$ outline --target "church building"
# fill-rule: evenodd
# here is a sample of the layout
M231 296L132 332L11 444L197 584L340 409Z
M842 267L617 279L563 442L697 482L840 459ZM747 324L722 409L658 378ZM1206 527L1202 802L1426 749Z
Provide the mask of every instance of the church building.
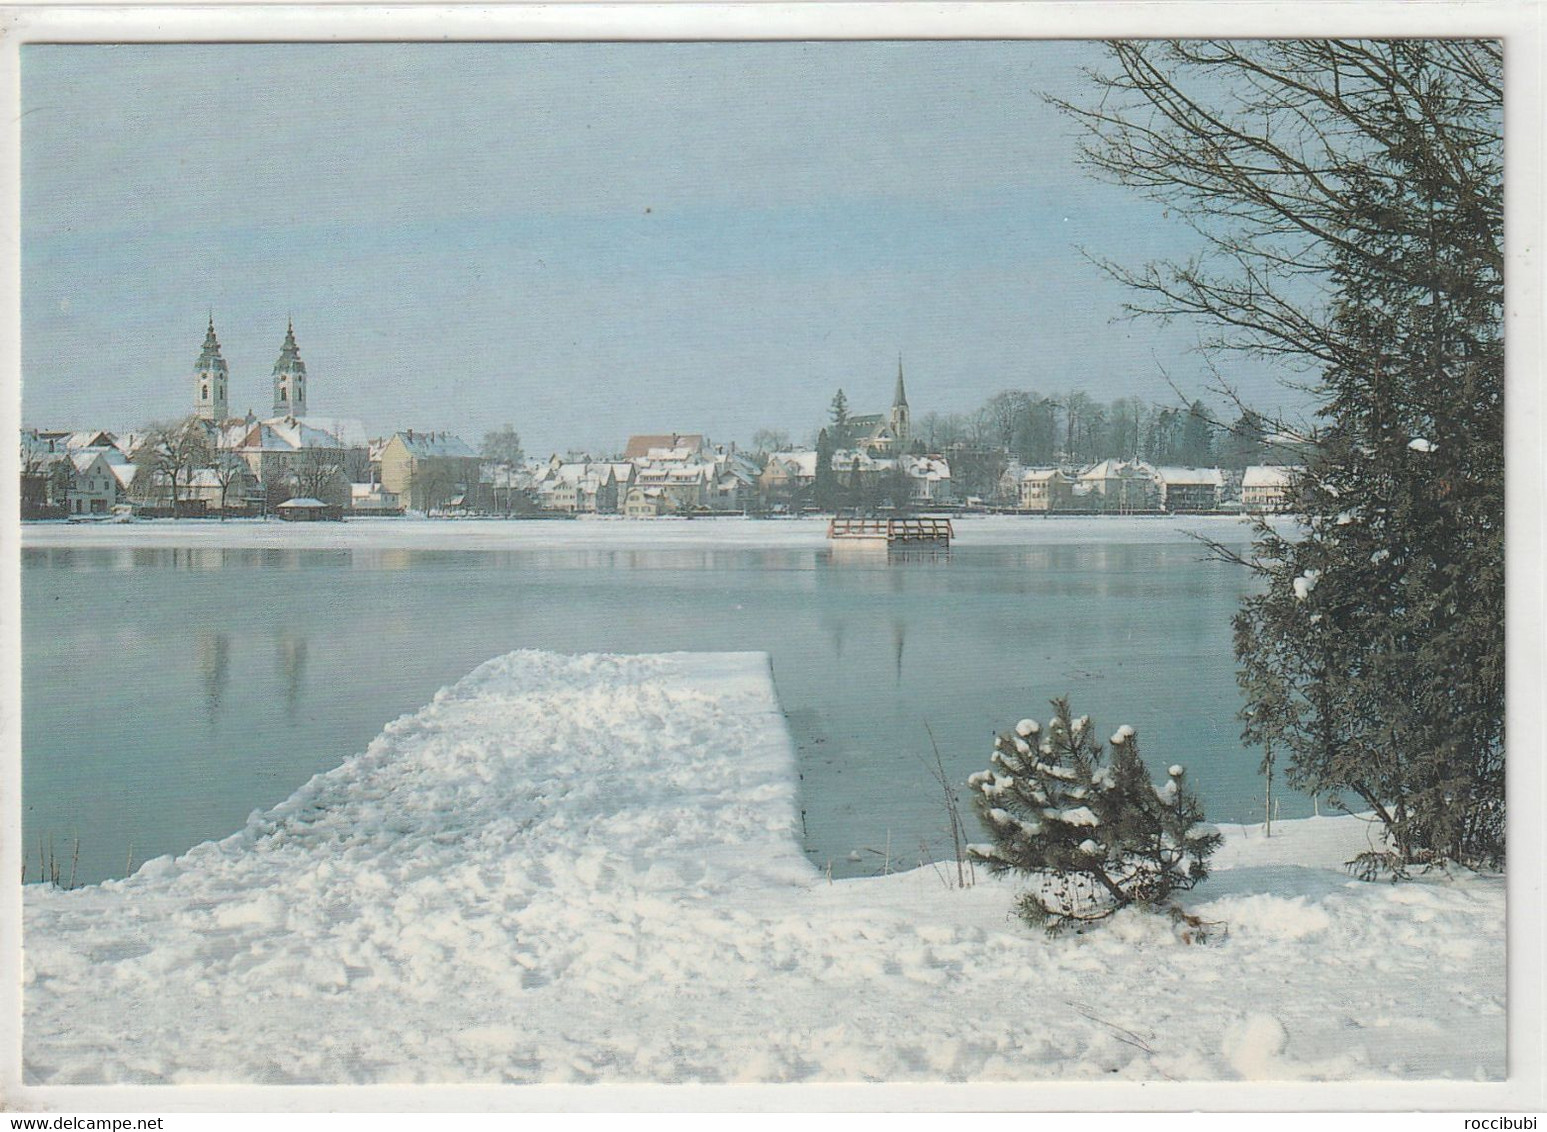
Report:
M834 437L836 447L862 450L873 456L884 457L895 456L905 452L911 437L909 408L905 392L902 362L899 357L893 404L887 413L852 415L847 418L841 435Z
M368 475L369 456L363 428L355 420L308 417L307 374L295 338L293 320L289 320L281 350L272 370L272 416L261 421L249 410L245 417L231 417L229 405L229 372L210 316L202 351L194 368L194 415L206 424L217 448L241 457L261 486L271 507L304 486L305 493L347 502L350 482Z
M216 334L211 313L203 346L194 368L194 416L223 426L233 421L229 406L229 371ZM307 416L306 366L300 357L292 321L290 319L280 354L273 367L271 420L287 418L301 419ZM249 426L258 419L249 412L245 424Z

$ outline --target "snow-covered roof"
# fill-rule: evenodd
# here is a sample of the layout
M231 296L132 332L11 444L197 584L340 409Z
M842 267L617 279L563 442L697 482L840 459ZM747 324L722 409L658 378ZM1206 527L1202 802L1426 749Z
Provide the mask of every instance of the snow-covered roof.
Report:
M269 451L290 452L311 449L336 451L348 447L340 438L301 419L290 417L278 417L260 421L249 428L244 425L235 426L241 431L240 438L233 443L224 442L229 447L246 451ZM226 432L227 438L234 433Z
M65 452L63 435L52 435L34 430L23 430L20 435L20 448L25 458L37 460L53 456L62 457Z
M132 463L111 463L107 466L123 488L127 489L132 483L138 471L138 466Z
M1154 469L1155 477L1168 486L1190 486L1217 487L1223 486L1223 475L1219 468L1199 468L1167 466Z
M1045 468L1043 469L1031 469L1024 472L1021 477L1021 482L1038 482L1051 481L1056 478L1067 479L1059 468Z
M814 478L817 470L817 453L813 450L775 452L768 457L770 462L776 461L791 475L804 478Z
M1304 470L1297 466L1275 466L1253 465L1246 468L1243 474L1242 488L1279 488L1287 486L1291 475Z
M72 451L94 448L110 448L116 445L116 438L112 433L105 430L90 430L74 432L65 439L66 448Z
M278 505L279 509L320 508L324 508L329 505L314 497L296 497Z
M369 441L363 423L356 419L328 417L310 414L298 419L303 425L331 435L346 447L353 448L368 447Z
M1078 479L1082 481L1093 482L1111 479L1141 476L1156 477L1156 470L1144 461L1134 460L1107 459L1080 473Z
M473 458L477 455L465 442L455 435L443 432L429 433L410 430L398 432L394 435L414 457L421 458L433 457L448 458Z
M630 436L623 456L627 460L650 457L653 449L669 450L678 449L690 450L694 455L701 451L708 445L704 434L640 434Z
M906 473L913 478L935 481L951 479L951 471L948 463L944 458L936 456L902 456L899 461Z
M664 447L650 448L644 456L635 458L639 460L684 462L695 458L700 453L697 449L681 446L677 447Z
M836 470L857 470L862 471L895 466L892 460L875 457L863 450L845 448L834 451L831 460L831 467Z
M551 477L554 481L570 486L575 486L579 484L589 476L593 475L590 464L585 463L565 463L551 470Z

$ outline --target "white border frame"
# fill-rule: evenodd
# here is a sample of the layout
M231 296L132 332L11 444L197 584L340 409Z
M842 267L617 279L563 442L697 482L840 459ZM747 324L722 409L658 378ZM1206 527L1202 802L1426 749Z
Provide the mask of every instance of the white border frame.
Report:
M20 853L19 502L13 490L0 491L0 1108L9 1111L139 1112L338 1111L374 1112L861 1111L1428 1111L1515 1112L1547 1109L1543 1072L1544 1032L1543 871L1547 714L1544 710L1544 508L1542 314L1544 4L1442 1L1426 4L1337 0L1313 4L1097 1L1032 3L588 4L363 7L339 3L270 7L240 0L215 6L72 7L42 4L0 8L0 205L0 362L0 428L10 437L20 425L19 51L23 43L208 41L978 39L1191 36L1498 36L1506 42L1507 254L1507 339L1508 702L1510 827L1507 1083L1369 1082L1321 1084L1095 1084L815 1086L28 1087L21 1077ZM17 483L17 448L0 443L0 478Z

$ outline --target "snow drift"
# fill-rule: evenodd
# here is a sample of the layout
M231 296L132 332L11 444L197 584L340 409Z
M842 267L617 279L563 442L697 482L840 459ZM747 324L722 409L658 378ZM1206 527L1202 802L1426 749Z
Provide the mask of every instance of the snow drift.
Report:
M1221 943L1188 946L1163 917L1128 911L1084 937L1050 939L1030 932L1010 915L1013 881L949 888L943 867L832 884L808 865L796 843L794 755L762 654L566 657L523 651L489 662L234 836L145 864L134 877L72 892L28 887L24 929L24 1075L30 1084L196 1082L303 1083L1413 1078L1502 1079L1505 1071L1503 880L1471 876L1395 886L1353 883L1336 866L1364 844L1369 827L1353 818L1317 819L1226 833L1213 878L1190 895L1189 910L1230 927Z

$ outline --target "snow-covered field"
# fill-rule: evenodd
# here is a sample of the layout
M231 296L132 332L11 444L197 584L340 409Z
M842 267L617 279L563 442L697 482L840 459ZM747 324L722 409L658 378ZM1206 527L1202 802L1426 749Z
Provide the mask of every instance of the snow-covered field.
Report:
M280 547L302 549L381 548L490 550L632 548L802 549L827 547L827 518L760 520L731 516L715 518L631 520L612 516L589 516L574 520L431 520L408 518L359 518L340 523L290 523L276 520L85 522L26 523L21 529L24 548L83 547ZM966 516L953 519L958 545L1055 545L1097 543L1186 542L1193 531L1226 541L1247 541L1251 530L1241 516L1107 517Z
M773 1082L1453 1078L1498 1080L1505 1074L1504 887L1500 878L1437 879L1397 886L1351 882L1336 866L1365 844L1369 827L1350 817L1285 822L1266 840L1259 829L1227 828L1216 875L1188 898L1193 913L1229 926L1221 942L1190 946L1162 917L1128 912L1085 936L1046 939L1008 916L1014 883L988 880L957 890L945 865L835 884L813 870L796 846L794 756L762 654L568 657L526 650L492 660L233 836L145 864L133 878L73 892L27 887L24 922L24 1078L28 1083Z

